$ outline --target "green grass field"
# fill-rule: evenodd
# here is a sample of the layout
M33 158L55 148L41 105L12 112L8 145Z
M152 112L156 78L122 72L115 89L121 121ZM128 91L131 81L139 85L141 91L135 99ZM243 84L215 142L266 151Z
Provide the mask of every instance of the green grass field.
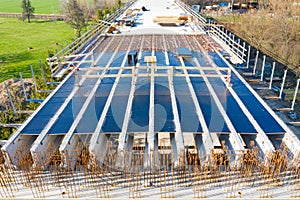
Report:
M59 14L60 12L60 0L31 0L31 3L34 8L35 8L35 12L33 13L40 14ZM9 13L20 13L22 12L21 3L23 1L19 0L0 0L0 12ZM91 0L90 0L86 0L90 3L94 2Z
M31 3L32 5L35 9L35 13L40 14L58 14L59 12L59 0L31 0ZM0 0L0 12L13 13L20 13L22 12L21 3L23 1L19 0Z
M38 71L40 58L44 62L48 55L48 52L55 52L56 49L61 50L62 45L66 45L67 41L71 41L71 39L74 35L74 31L63 21L54 22L50 21L32 20L32 23L28 23L14 18L0 18L0 38L1 36L0 45L0 82L12 78L19 78L19 72L23 72L24 77L31 77L30 65L33 65Z

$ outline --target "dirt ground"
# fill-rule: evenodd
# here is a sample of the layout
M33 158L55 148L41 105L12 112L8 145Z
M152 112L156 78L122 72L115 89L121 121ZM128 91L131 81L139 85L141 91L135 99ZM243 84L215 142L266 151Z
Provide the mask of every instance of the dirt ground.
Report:
M8 86L9 90L14 102L15 106L18 108L24 107L25 102L26 103L21 81L18 79L12 79L5 81L5 82ZM2 111L9 110L10 108L10 103L9 99L8 94L5 88L4 82L2 82L1 84L0 82L0 112ZM32 91L33 82L32 79L23 79L25 88L26 88L26 92L28 96L29 97Z

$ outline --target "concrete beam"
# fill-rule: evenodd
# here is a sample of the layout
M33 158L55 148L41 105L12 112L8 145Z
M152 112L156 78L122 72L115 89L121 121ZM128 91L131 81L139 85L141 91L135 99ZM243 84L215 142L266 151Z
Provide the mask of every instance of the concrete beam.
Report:
M89 150L92 155L93 155L97 148L101 148L101 147L103 144L100 145L98 142L99 137L101 137L101 129L103 125L104 121L114 95L116 89L120 79L120 76L118 76L113 86L109 95L106 103L102 113L98 122L95 130L90 141ZM121 75L123 71L123 67L125 66L127 59L127 55L129 54L130 48L134 40L132 38L127 51L125 54L124 58L121 65L121 69L119 70L118 75ZM99 157L99 161L102 162L103 160L104 159L98 156L100 156L98 152L98 155L94 155L94 156L97 160ZM100 155L104 156L104 154L102 154Z
M123 153L127 144L126 142L128 134L127 136L127 134L128 124L130 119L132 106L134 95L135 90L136 88L136 84L137 76L133 76L132 79L132 83L130 92L127 104L127 109L126 107L127 112L125 114L123 122L122 131L119 136L118 154L117 161L117 165L118 167L122 167L121 164L124 159L124 155ZM141 41L140 50L138 54L138 60L140 60L142 55L142 51L144 40L144 36L143 36ZM139 65L140 65L139 61L136 65L136 66L137 67L132 70L134 74L137 74L139 70Z
M61 152L72 151L74 150L74 145L69 145L77 141L73 136L75 130L84 114L93 98L96 92L102 81L102 77L100 77L97 81L92 89L89 94L89 95L81 108L78 114L74 120L68 132L65 136L59 149ZM121 41L115 50L114 54L111 57L107 64L105 70L100 74L103 75L104 75L109 68L110 66L122 43ZM75 166L68 166L72 168ZM73 164L73 162L69 163L72 164Z

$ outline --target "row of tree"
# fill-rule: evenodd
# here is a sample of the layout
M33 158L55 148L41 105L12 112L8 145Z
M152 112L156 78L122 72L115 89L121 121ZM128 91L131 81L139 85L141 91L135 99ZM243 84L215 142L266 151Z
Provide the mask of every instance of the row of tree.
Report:
M233 17L234 23L229 26L242 37L246 39L252 45L260 49L265 49L273 53L289 67L299 73L300 73L300 10L300 6L295 6L294 1L292 0L269 0L268 2L264 1L267 6L265 8L253 13L247 13L243 15Z
M65 14L66 22L75 30L77 38L86 28L89 22L93 20L103 19L109 14L114 11L122 5L122 0L93 0L93 3L91 3L87 0L61 0L60 3L61 12L64 16ZM31 19L34 15L35 8L31 4L31 0L22 0L21 8L23 9L22 14L23 20L27 19L28 23L30 23Z
M224 24L224 25L253 46L269 53L278 60L300 75L300 5L293 0L258 0L259 8L256 12L248 12L244 14L231 14L224 16L214 16L219 22ZM190 4L190 5L204 0L183 0ZM205 14L209 15L211 14L207 13Z
M122 4L121 0L94 0L92 4L85 0L70 0L66 1L64 0L61 4L61 10L63 14L64 14L66 18L66 22L76 31L76 36L80 36L83 30L84 31L85 30L89 22L93 20L103 19L104 18L109 14L114 11L122 5Z

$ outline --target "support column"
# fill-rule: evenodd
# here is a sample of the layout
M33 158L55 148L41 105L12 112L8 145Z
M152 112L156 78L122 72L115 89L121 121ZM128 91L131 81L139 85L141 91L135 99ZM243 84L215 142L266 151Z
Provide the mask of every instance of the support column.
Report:
M242 57L244 61L245 51L246 43L244 42L243 41L243 44Z
M248 46L248 51L247 64L246 68L249 68L250 54L251 50L251 46Z
M294 95L291 108L290 110L293 111L294 109L294 107L297 95L299 86L300 79L297 80L297 85L296 86Z
M28 101L26 90L22 76L22 72L18 73L20 74L20 79L22 86L23 92L25 99L25 101Z
M155 133L154 130L154 94L155 90L154 92L155 84L154 86L155 81L154 72L154 66L153 66L150 64L151 75L150 80L150 97L149 114L149 131L147 135L147 142L149 146L148 151L148 156L150 155L151 157L151 152L153 152L154 148ZM154 166L151 166L152 168L155 167L157 163L156 163L154 159L154 163L151 164ZM154 55L154 51L153 50L152 55ZM148 63L147 64L148 66Z
M288 70L287 68L284 72L284 74L282 82L280 91L278 99L279 97L281 100L282 96L283 91L286 78L286 77Z
M94 148L92 154L95 158L95 160L97 163L98 164L103 163L105 157L108 138L106 134L100 134L99 138L96 143L97 147L98 148Z
M34 82L35 93L36 92L38 91L36 81L34 72L33 67L31 64L30 67L32 74L32 78Z
M47 84L46 77L45 76L44 69L42 63L41 59L40 61L39 59L40 65L40 66L42 73L42 77L44 81L45 84Z
M265 63L266 55L264 55L263 58L263 63L261 71L261 77L260 81L262 82L264 77L264 73Z
M175 166L179 166L177 165L180 164L180 159L181 159L185 156L184 153L184 143L183 134L181 128L178 111L175 94L173 83L169 75L169 87L171 99L173 113L174 115L175 131L176 129L175 136L175 140L177 152L177 158L175 154L174 155L174 162ZM169 72L170 74L170 71Z
M128 124L130 119L132 106L133 102L134 94L136 88L136 84L137 78L136 74L138 74L139 68L140 63L137 63L135 68L133 65L132 70L132 78L131 89L130 91L126 109L127 110L125 114L122 127L122 131L119 135L118 155L117 158L117 166L120 167L124 167L126 166L122 166L122 160L124 160L124 150L125 150L127 145L128 145L127 139L128 135L127 131L128 127ZM139 52L138 55L138 60L140 60L142 56L142 50L144 41L144 37L143 35L142 39ZM149 145L149 150L151 150L151 144L147 144ZM149 140L147 139L148 141L146 142L149 142Z
M94 67L95 65L94 52L94 50L92 50L91 53L91 67Z
M269 88L270 90L272 87L273 77L274 75L276 62L273 62L273 65L270 79Z
M254 76L256 71L258 59L259 51L258 50L256 51L255 64L253 70L253 74Z
M14 114L18 113L17 112L14 105L14 102L11 96L10 92L6 83L4 82L5 87L9 98L12 109Z

